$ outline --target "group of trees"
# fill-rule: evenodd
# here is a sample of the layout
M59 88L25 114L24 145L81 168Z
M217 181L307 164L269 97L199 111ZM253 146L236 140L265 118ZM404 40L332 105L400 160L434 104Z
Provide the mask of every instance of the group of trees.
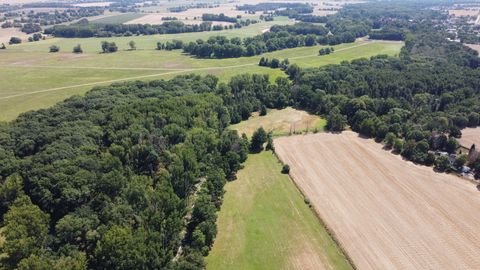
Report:
M101 44L101 48L103 53L113 53L117 51L118 49L118 48L115 42L113 42L103 41Z
M216 234L215 220L223 195L223 186L228 179L232 179L247 155L250 145L246 137L239 137L236 132L225 128L232 122L231 113L236 111L236 104L243 99L239 93L256 84L236 83L217 85L217 78L211 76L203 77L190 75L176 78L170 81L134 82L98 88L90 92L84 97L74 97L49 109L23 114L14 122L0 125L0 213L5 241L0 251L4 269L144 269L201 269L204 265L202 256L207 254ZM184 226L183 221L192 200L196 200L188 224ZM183 248L178 260L173 260L181 244ZM180 238L182 230L186 231L185 238Z
M180 21L166 21L159 25L141 24L94 24L90 23L84 24L60 25L45 29L45 34L50 34L57 37L74 38L102 37L119 36L144 35L165 34L169 34L193 32L212 31L212 22L202 22L201 24L187 25Z
M332 47L326 47L328 48L323 48L319 50L319 54L320 56L325 55L329 55L329 54L334 52L334 48Z
M173 41L168 41L164 43L158 42L157 41L157 45L156 49L159 50L167 50L169 51L178 49L182 49L183 45L183 41L179 40L171 40Z
M256 36L242 39L236 38L229 39L223 36L211 37L206 41L200 39L195 42L191 42L183 47L184 52L203 58L227 58L258 55L266 52L270 52L284 49L305 46L313 46L318 44L325 45L336 45L342 43L347 43L354 42L357 37L365 36L370 29L364 25L358 25L354 26L349 24L339 23L341 26L329 27L336 30L337 35L332 35L325 26L306 23L298 23L293 25L287 25L283 26L277 25L271 27L270 31Z
M202 14L202 20L205 21L220 21L233 23L237 23L237 20L240 18L231 17L227 16L222 13L218 14L212 14L206 13L208 14Z
M281 61L278 59L274 58L270 60L268 58L262 57L259 62L259 66L264 66L272 68L279 68L283 70L286 70L288 67L290 63L288 59L285 59Z

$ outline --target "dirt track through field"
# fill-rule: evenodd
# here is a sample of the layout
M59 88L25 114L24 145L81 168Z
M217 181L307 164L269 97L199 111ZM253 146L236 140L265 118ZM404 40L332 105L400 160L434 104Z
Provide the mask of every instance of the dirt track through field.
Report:
M283 137L275 140L276 151L283 162L290 165L293 179L308 198L325 223L331 229L358 269L480 269L480 235L477 228L480 224L480 193L474 184L451 175L434 173L432 168L414 165L382 149L381 145L372 140L359 138L354 132L345 132L341 134L318 134Z

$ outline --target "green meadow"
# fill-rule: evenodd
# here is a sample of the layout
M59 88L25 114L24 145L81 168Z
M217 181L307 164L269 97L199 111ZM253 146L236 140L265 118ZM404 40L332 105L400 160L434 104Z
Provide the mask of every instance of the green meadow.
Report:
M353 269L328 233L308 206L288 175L281 174L281 165L274 154L269 151L264 151L258 154L249 155L244 168L237 173L237 180L227 183L225 197L217 220L218 233L212 249L206 260L208 270L227 269L233 270L264 269L300 269L299 265L305 269Z
M273 52L258 56L227 59L199 59L183 54L181 50L169 51L155 51L156 43L176 39L188 42L201 38L206 39L213 35L221 35L229 37L246 37L258 34L275 23L290 23L283 17L280 21L259 23L236 30L227 30L215 32L188 33L165 35L76 39L55 38L12 46L0 52L0 121L10 121L21 113L30 110L48 107L73 95L81 95L95 86L106 85L116 82L130 80L145 80L168 79L178 75L192 73L203 75L210 74L218 76L223 82L235 75L243 73L267 73L272 81L279 76L285 76L281 70L258 66L259 58L264 57L282 59L286 58L302 67L313 67L338 63L342 61L382 54L396 55L402 47L402 43L359 41L355 43L335 46L336 52L327 56L317 56L320 46L296 48ZM100 54L102 40L115 42L119 48L118 52L110 54ZM72 54L72 47L80 43L84 54ZM52 44L60 47L60 53L49 53L49 48ZM133 51L129 50L128 42L135 41L137 49Z

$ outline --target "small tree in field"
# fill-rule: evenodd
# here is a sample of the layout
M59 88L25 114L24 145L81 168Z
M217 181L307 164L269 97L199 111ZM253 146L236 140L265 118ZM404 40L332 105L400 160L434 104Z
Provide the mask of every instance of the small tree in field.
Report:
M55 53L60 51L60 48L58 46L54 45L53 45L51 46L50 46L49 50L51 53Z
M267 141L267 134L263 128L264 127L260 127L260 128L256 130L252 136L251 142L250 145L250 151L253 153L257 153L262 151L264 143Z
M6 47L4 43L1 43L0 48L1 49L6 49Z
M131 50L136 50L136 44L133 40L129 42L130 51Z
M80 44L76 45L73 49L73 53L75 53L79 54L83 53L83 51Z

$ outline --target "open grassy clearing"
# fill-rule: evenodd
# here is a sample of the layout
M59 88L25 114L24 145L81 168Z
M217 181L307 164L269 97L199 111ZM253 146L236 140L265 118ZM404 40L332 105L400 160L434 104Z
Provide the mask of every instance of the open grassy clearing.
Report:
M218 234L212 250L207 258L207 269L237 269L241 270L258 269L352 269L347 261L312 211L305 203L302 196L288 176L280 173L281 165L271 152L263 152L259 154L250 155L245 164L245 168L238 172L238 179L226 184L226 192L223 205L218 218Z
M370 139L364 139L352 132L344 132L340 134L325 133L284 137L274 140L276 151L282 161L291 166L290 174L327 225L335 235L358 269L476 269L480 263L480 236L477 232L480 216L476 214L480 209L480 195L475 185L452 175L436 173L430 168L403 161L400 157L383 150L381 145Z
M0 89L0 106L2 110L0 120L11 120L20 113L32 109L48 107L74 94L82 94L96 85L106 85L116 81L141 79L143 80L168 79L180 74L196 73L201 75L214 74L224 81L228 80L233 75L244 73L258 73L269 74L272 81L279 76L285 76L281 70L257 66L260 56L246 57L231 59L198 59L182 54L181 50L171 51L158 51L153 49L157 40L163 40L176 38L186 40L193 38L190 34L120 38L112 38L122 50L113 54L102 54L98 53L102 39L53 39L10 47L6 50L0 52L0 79L3 83ZM320 46L297 48L268 53L261 56L282 59L287 58L303 67L321 66L361 57L368 57L381 53L394 54L398 52L401 47L400 43L358 41L353 44L344 44L337 46L334 54L326 56L317 56ZM85 53L81 55L70 54L71 47L80 42ZM137 51L126 51L128 41L133 39L137 42ZM53 44L60 46L61 52L56 54L48 53L48 47ZM212 32L196 34L212 35ZM261 31L261 27L255 27L256 31Z
M259 60L262 56L281 59L287 58L303 67L310 67L336 63L361 57L369 57L379 53L396 54L400 49L402 43L357 41L357 43L335 46L336 53L326 56L317 56L320 46L289 49L265 54L261 56L245 57L228 59L198 59L182 54L181 50L171 51L158 51L153 49L157 40L169 40L175 38L186 40L196 39L195 35L203 34L207 37L213 32L170 35L147 36L123 38L111 38L122 50L113 54L102 54L98 53L102 39L95 38L89 39L52 39L10 47L6 50L0 52L0 80L4 83L0 87L0 106L3 110L0 114L0 120L11 120L20 113L28 110L48 107L74 94L82 94L96 85L106 85L116 81L142 79L143 80L168 79L180 74L196 73L201 75L214 74L224 82L236 74L247 73L261 73L270 75L272 81L279 76L285 76L281 70L257 66ZM80 42L85 53L81 55L70 54L71 47ZM137 43L137 51L126 51L128 41L134 39ZM56 54L48 53L48 47L54 44L60 47L61 52ZM249 31L259 33L262 28L254 25ZM244 35L244 32L224 31L230 35L236 33Z
M247 121L243 121L230 127L236 130L241 134L244 133L249 137L253 134L256 129L263 127L268 132L272 132L274 136L279 136L302 132L315 131L323 131L326 124L326 120L314 115L309 114L305 111L297 110L290 107L281 110L273 109L268 111L267 115L260 117L258 113L254 113Z

